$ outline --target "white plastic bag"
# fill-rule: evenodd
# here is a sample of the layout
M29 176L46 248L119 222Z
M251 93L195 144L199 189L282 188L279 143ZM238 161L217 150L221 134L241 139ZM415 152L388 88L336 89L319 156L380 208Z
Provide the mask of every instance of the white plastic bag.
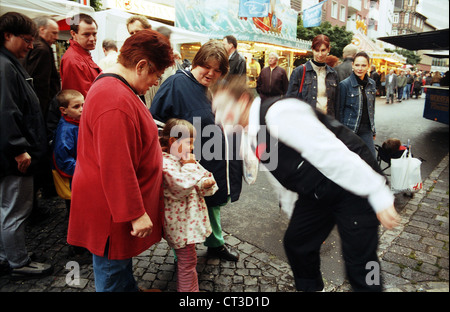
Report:
M411 156L411 151L406 150L401 157L397 159L391 159L391 189L394 193L409 192L417 192L423 187L422 183L420 167L422 162L418 159Z

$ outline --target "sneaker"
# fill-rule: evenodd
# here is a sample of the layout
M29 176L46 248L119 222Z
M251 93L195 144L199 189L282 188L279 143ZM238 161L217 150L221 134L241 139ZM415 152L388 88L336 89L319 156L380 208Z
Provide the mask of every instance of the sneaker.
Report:
M53 270L53 266L49 264L41 263L33 261L30 261L28 264L22 267L18 268L12 268L11 271L11 277L14 278L32 278L41 277L50 274Z
M218 258L230 261L238 262L239 256L236 252L231 253L231 252L227 250L227 248L223 245L224 246L216 247L208 247L207 253L208 257Z

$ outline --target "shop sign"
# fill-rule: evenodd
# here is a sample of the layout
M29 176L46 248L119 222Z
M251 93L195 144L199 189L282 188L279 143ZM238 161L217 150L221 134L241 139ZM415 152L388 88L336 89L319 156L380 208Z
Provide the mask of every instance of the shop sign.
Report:
M205 33L211 36L222 37L229 34L234 35L237 39L242 34L247 34L247 36L256 35L263 33L275 35L283 39L296 40L297 22L298 13L290 8L290 1L282 0L270 0L268 4L266 0L252 0L254 1L232 0L212 1L206 0L177 0L175 3L175 26L192 31ZM262 10L263 5L269 9L263 12L267 16L251 17L251 15L256 15L256 11ZM240 12L249 14L246 18L245 14L240 16Z
M153 17L169 21L174 21L175 17L174 9L175 8L151 2L148 0L106 0L105 3L106 8L115 8L126 12L139 14Z
M240 0L239 3L239 11L238 16L241 17L264 17L268 16L269 12L270 0Z
M323 4L327 1L324 1L320 3L303 11L303 18L302 16L303 22L303 27L307 28L310 27L315 27L320 26L322 19L322 8Z

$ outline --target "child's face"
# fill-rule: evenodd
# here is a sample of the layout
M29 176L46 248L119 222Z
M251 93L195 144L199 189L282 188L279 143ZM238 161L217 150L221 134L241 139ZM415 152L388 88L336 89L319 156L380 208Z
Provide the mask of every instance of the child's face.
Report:
M76 120L80 120L82 111L83 110L84 98L83 96L79 96L70 100L68 107L66 108L61 107L61 112L65 115L71 118Z
M170 147L170 153L180 159L186 160L190 158L189 157L188 155L192 153L194 146L195 138L187 138L175 140L177 139L173 138L174 139Z

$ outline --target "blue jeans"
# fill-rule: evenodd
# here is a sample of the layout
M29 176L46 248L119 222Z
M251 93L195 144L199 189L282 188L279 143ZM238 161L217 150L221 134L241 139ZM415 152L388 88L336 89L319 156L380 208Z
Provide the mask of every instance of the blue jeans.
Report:
M133 275L132 264L132 258L123 260L114 260L108 259L108 243L103 257L93 254L93 265L95 281L95 287L97 292L135 292L139 290Z
M376 159L376 153L375 146L373 138L373 133L369 125L365 125L361 124L357 134L366 144L367 145L374 156Z
M403 95L403 99L408 99L412 96L410 95L411 93L411 84L407 84L404 86Z

